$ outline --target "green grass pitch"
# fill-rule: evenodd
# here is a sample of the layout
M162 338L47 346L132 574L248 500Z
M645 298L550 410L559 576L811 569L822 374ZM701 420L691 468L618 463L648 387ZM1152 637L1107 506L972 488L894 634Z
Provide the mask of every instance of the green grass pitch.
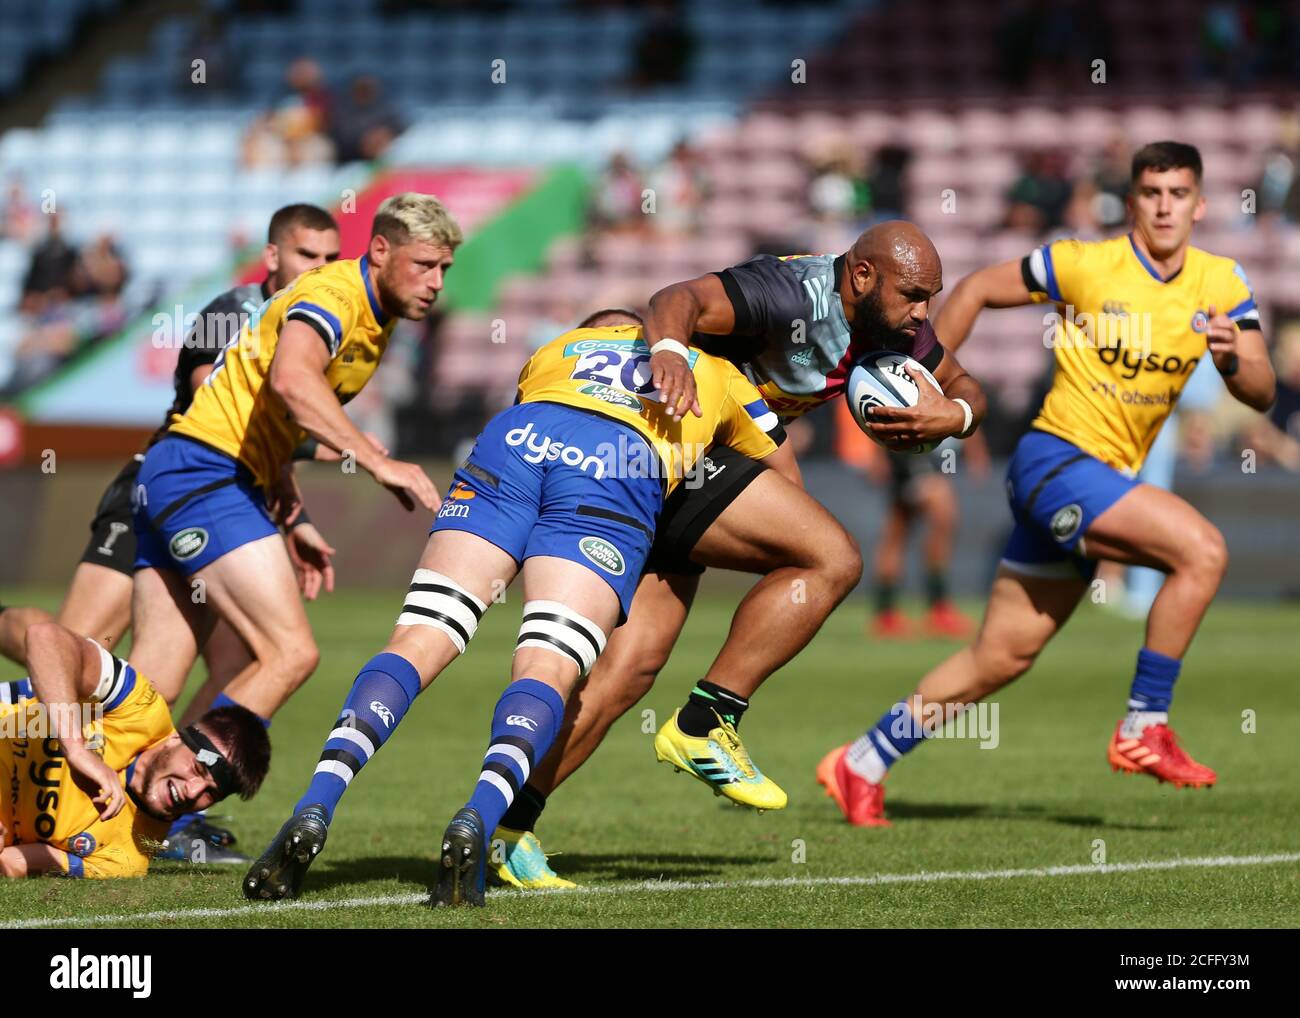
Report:
M1187 660L1174 703L1173 722L1193 755L1219 770L1218 788L1182 791L1109 771L1104 748L1123 705L1142 627L1086 604L1027 676L998 696L999 745L985 750L972 740L946 739L920 747L889 777L887 802L894 828L857 831L845 825L812 776L822 752L857 735L956 644L932 641L884 645L864 638L862 600L841 606L809 649L761 690L741 728L754 758L791 795L788 809L759 816L717 800L703 785L654 762L652 734L703 672L725 633L738 593L702 595L674 657L649 696L615 727L589 765L552 797L538 830L557 872L582 884L585 893L497 893L484 910L431 911L420 904L442 827L471 791L487 736L491 708L505 681L518 620L518 596L489 612L470 651L420 699L393 739L351 786L298 907L245 903L238 890L243 868L199 868L163 863L145 880L110 882L43 880L0 885L0 922L167 927L856 926L1176 927L1293 925L1300 908L1300 797L1296 782L1300 702L1295 695L1299 616L1292 606L1223 602L1214 606ZM222 806L247 853L260 853L302 790L357 667L383 644L400 603L398 592L341 591L310 608L324 657L317 674L274 720L274 769L256 800ZM1141 869L1134 864L1231 856L1244 864ZM1114 870L1092 870L1102 854ZM27 593L50 608L54 597Z

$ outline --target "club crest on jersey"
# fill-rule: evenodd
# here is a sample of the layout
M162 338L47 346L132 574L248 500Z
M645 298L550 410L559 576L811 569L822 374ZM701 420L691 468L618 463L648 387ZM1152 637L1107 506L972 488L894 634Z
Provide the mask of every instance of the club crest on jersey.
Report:
M192 527L179 531L169 542L169 552L175 560L181 562L188 561L202 552L208 544L209 536L206 530L200 527Z
M1193 315L1191 321L1191 327L1194 332L1199 333L1203 333L1208 330L1209 318L1206 312L1198 309Z
M584 556L600 568L616 576L622 576L626 568L624 559L619 550L610 543L601 538L593 536L588 536L580 540L579 549Z
M97 846L97 840L88 832L83 832L68 840L68 852L83 859L92 854Z
M1083 519L1081 506L1076 503L1060 508L1052 517L1049 525L1052 535L1058 542L1063 543L1069 541L1078 531Z

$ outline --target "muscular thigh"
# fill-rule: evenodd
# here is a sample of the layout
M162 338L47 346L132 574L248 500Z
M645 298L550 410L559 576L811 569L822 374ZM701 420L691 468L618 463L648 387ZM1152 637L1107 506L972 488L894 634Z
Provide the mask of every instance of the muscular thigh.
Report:
M1103 513L1089 526L1081 543L1089 557L1110 560L1126 564L1147 566L1168 571L1180 559L1194 539L1214 530L1213 524L1186 501L1170 492L1150 484L1141 484L1131 490Z
M765 573L782 566L816 561L838 544L852 545L852 540L838 521L818 502L803 489L771 470L767 470L754 479L708 528L695 545L690 559L700 565L742 571Z
M199 570L191 581L216 616L227 622L256 656L264 658L275 645L292 640L311 640L310 628L298 591L295 575L282 538L275 534L239 546Z
M58 615L58 621L72 631L93 638L109 649L116 645L130 624L133 581L131 576L111 567L83 562L78 565Z
M991 589L985 615L977 639L977 648L999 652L1009 652L1018 657L1036 655L1068 619L1089 584L1083 579L1020 575L1003 565L998 572Z

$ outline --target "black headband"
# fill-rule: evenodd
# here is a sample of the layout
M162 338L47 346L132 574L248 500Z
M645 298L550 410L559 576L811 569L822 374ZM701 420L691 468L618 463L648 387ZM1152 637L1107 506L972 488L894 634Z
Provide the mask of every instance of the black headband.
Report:
M237 790L238 784L232 767L226 758L206 735L196 725L191 725L179 732L180 738L195 754L199 762L208 768L217 783L218 798L222 800Z

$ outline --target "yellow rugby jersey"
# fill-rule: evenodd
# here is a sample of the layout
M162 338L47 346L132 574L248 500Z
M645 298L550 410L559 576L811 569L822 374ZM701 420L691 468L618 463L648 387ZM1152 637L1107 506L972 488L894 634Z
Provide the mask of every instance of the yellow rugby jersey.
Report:
M100 878L143 876L147 871L152 851L165 837L170 824L143 813L129 795L118 815L106 823L100 820L97 808L89 796L77 786L64 760L58 739L48 737L48 728L34 699L0 706L0 823L8 830L4 844L46 843L67 853L68 876ZM126 663L100 648L105 667L94 699L103 705L102 756L126 786L138 754L169 737L175 730L166 701ZM86 726L87 741L96 735L94 724Z
M293 422L283 402L266 385L281 330L286 321L302 321L318 332L330 351L330 361L324 377L344 405L364 387L375 371L396 321L384 314L370 285L367 257L339 261L310 270L265 302L248 320L237 337L221 354L184 415L174 415L169 431L201 441L240 460L264 488L275 480L306 433Z
M1033 427L1061 437L1113 467L1131 475L1137 472L1197 363L1209 354L1206 335L1210 309L1227 314L1241 328L1258 328L1258 310L1246 275L1236 262L1189 246L1182 269L1164 281L1128 235L1097 242L1062 240L1042 246L1024 259L1021 272L1036 302L1050 301L1062 306L1054 332L1055 377Z
M680 422L672 420L651 380L650 355L639 325L573 329L537 350L525 365L519 377L517 403L550 402L593 411L631 426L654 448L665 468L666 493L676 486L714 442L728 445L753 459L762 459L775 450L776 444L769 432L780 434L778 421L755 387L729 362L693 349L688 360L693 371L703 416L698 418L689 410Z

